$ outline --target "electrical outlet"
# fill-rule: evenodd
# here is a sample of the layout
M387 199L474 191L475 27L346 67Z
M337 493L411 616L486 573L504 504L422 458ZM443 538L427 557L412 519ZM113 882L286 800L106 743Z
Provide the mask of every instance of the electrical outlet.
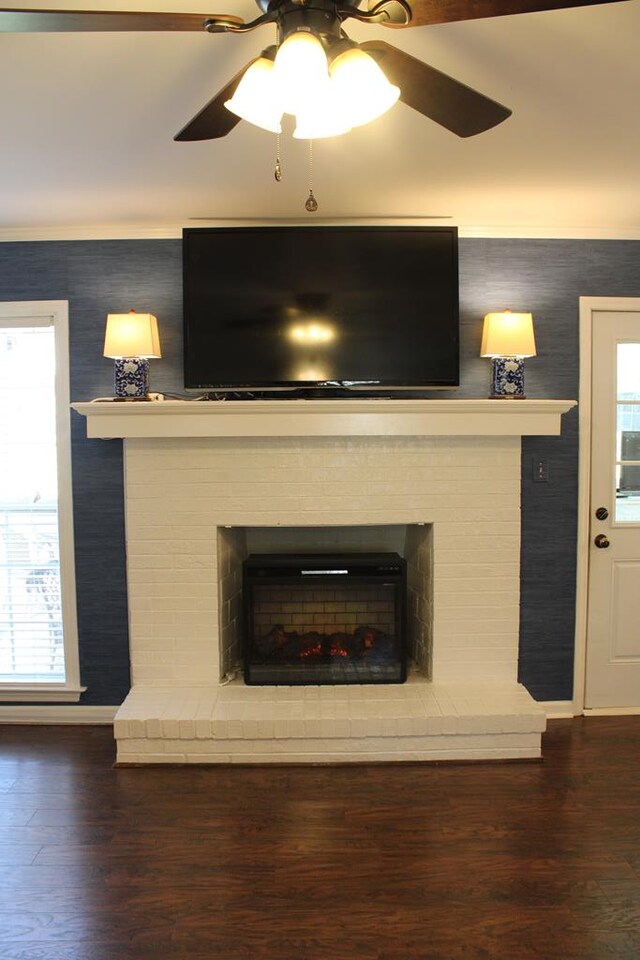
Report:
M549 471L548 462L545 460L533 460L533 482L549 482Z

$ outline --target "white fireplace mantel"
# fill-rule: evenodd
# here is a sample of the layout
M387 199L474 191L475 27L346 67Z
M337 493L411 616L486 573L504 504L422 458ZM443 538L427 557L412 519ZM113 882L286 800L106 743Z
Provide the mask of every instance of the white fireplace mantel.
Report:
M332 400L188 401L118 402L100 401L73 403L73 409L87 418L87 434L89 438L268 437L461 436L500 436L559 435L561 431L561 416L577 404L571 400L522 400L518 401L477 399L427 400L404 399L384 400L355 399Z

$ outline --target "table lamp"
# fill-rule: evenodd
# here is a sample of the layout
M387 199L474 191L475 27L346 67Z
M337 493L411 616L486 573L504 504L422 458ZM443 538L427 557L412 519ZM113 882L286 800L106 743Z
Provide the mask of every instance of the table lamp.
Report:
M160 358L161 355L156 317L148 313L137 313L133 310L124 314L108 314L103 355L114 359L114 383L116 400L139 400L147 398L149 387L149 358Z
M492 358L492 381L490 399L524 399L524 359L536 355L536 351L533 327L532 314L506 311L491 313L485 315L480 356Z

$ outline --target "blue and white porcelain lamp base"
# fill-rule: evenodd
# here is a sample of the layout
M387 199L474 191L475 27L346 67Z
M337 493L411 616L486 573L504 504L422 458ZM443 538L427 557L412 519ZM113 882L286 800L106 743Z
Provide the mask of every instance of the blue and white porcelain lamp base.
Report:
M491 399L525 399L524 388L524 361L523 357L505 356L492 358L492 364Z
M115 398L120 399L139 400L147 398L149 387L149 359L137 357L131 358L122 357L114 359L114 382Z

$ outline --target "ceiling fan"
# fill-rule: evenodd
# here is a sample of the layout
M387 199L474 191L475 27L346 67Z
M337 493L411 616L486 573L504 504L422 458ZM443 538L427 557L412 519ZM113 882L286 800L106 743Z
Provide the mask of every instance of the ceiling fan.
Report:
M278 47L295 34L304 33L318 39L330 62L345 51L354 48L373 58L389 82L399 89L399 99L419 113L461 137L469 137L492 128L512 114L508 108L386 42L376 39L355 45L345 34L342 24L349 19L394 28L415 27L442 23L604 4L621 0L363 0L281 0L256 0L262 14L248 22L229 14L199 14L152 12L51 10L0 8L0 32L203 31L209 33L244 33L266 24L275 24L278 34L278 46L269 47L242 68L173 139L180 141L206 140L224 137L240 122L241 117L226 107L249 70L258 61L273 62Z

